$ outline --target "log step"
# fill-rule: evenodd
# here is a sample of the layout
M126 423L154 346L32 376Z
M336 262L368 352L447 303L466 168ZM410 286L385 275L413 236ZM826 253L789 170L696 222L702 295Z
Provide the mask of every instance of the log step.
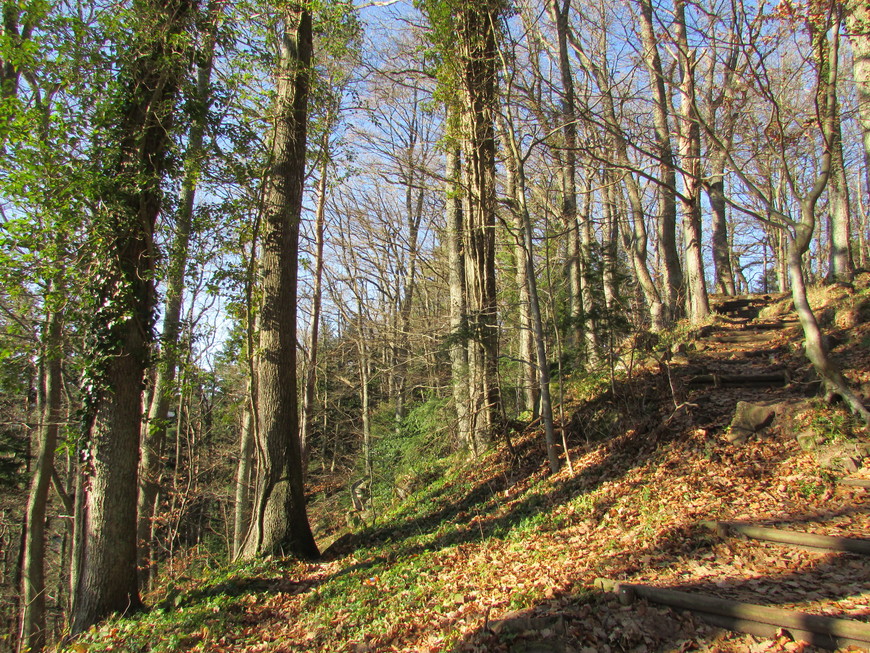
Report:
M791 531L731 522L701 521L701 525L724 536L735 533L754 539L765 541L861 554L870 556L870 539L828 536L802 532Z
M710 337L709 340L716 343L729 344L768 344L774 338L775 334L765 331L746 331L737 334L729 333L715 334Z
M767 626L788 629L795 639L805 639L816 645L831 649L848 646L868 647L870 643L870 623L798 612L682 591L639 584L627 583L606 579L596 579L596 587L619 595L621 602L628 604L638 597L660 604L693 612L703 619L709 615L720 626L742 632L755 633L747 628Z
M786 373L776 373L745 375L727 375L709 374L699 375L688 380L688 385L712 385L716 387L738 387L761 386L784 386L789 382Z
M837 482L838 484L843 485L862 488L866 488L870 489L870 479L839 478Z

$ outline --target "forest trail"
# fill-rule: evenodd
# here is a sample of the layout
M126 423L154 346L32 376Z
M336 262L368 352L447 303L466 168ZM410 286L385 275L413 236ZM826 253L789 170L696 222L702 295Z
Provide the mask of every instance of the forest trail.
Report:
M806 515L742 515L740 522L698 522L715 534L713 548L689 580L684 572L672 574L668 585L627 584L601 578L598 585L617 594L625 605L642 596L652 603L691 609L707 623L772 639L773 645L762 644L748 650L806 650L796 639L824 650L870 650L870 540L865 539L870 530L866 497L852 489L869 485L865 476L834 484L825 495L837 495L839 508ZM794 314L763 318L761 312L783 298L759 296L721 299L714 307L722 317L714 326L703 327L689 346L677 348L669 373L685 390L684 404L692 407L700 429L726 429L726 440L739 446L752 437L764 438L767 427L775 420L788 421L789 414L818 392L820 386L800 355L799 324ZM846 462L827 463L838 474L853 472L869 449L855 445ZM824 618L794 610L810 610ZM819 443L802 441L807 449ZM801 483L797 477L785 481Z
M575 412L566 428L574 470L548 474L542 434L533 427L514 437L515 459L499 448L478 461L448 463L415 479L409 497L383 509L375 526L340 537L319 562L305 563L275 559L176 581L169 595L158 593L149 599L161 607L134 621L111 622L90 635L77 650L186 651L285 653L292 651L578 653L705 651L744 653L823 650L784 630L757 637L710 625L691 613L642 599L625 606L618 595L595 584L601 578L778 609L846 618L870 628L870 564L866 555L754 540L719 528L719 524L740 524L853 539L870 534L870 497L862 482L868 478L867 432L843 411L817 400L812 371L800 352L800 332L785 299L771 295L713 304L722 314L676 342L662 342L624 378L574 391ZM832 352L854 386L866 390L870 377L870 323L840 319L847 301L835 298L817 309L831 338ZM774 410L752 430L735 438L734 413L741 402ZM315 502L311 518L341 520L334 507L324 510ZM856 485L835 482L848 475Z

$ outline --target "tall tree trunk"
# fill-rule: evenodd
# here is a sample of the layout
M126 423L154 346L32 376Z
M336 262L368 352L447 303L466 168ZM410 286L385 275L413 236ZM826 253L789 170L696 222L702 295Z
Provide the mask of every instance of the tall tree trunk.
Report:
M32 479L25 516L25 533L23 557L21 606L22 610L19 646L31 651L39 651L46 645L45 535L46 508L54 464L54 453L56 448L62 409L62 343L63 313L58 309L49 309L44 329L40 370L40 423L38 431L39 437Z
M822 339L822 333L808 301L803 266L803 256L809 249L815 227L815 210L818 200L830 179L836 156L836 132L838 124L836 96L838 75L840 15L836 7L829 16L830 23L822 30L808 21L818 66L817 94L819 106L825 110L820 116L824 149L819 172L812 189L806 196L800 199L801 219L789 234L788 265L793 301L804 333L806 354L822 381L829 395L839 395L855 414L859 415L866 424L870 424L870 413L852 390L830 357ZM827 38L828 28L835 37Z
M195 110L188 138L188 147L179 209L176 214L174 238L170 247L160 357L158 361L148 416L143 429L143 440L139 472L137 511L138 564L141 584L147 585L153 575L152 544L151 539L152 523L161 474L161 461L166 438L170 405L174 394L183 299L196 192L205 153L203 146L210 96L210 83L219 17L223 4L212 0L209 12L209 27L198 67Z
M494 431L501 420L501 400L498 376L498 343L497 304L495 270L495 225L496 221L494 108L496 101L497 26L499 22L499 3L483 8L468 4L459 16L457 36L463 111L461 115L464 174L467 194L467 209L463 213L464 260L469 334L468 353L471 399L470 414L475 451L482 449L491 439Z
M321 154L322 158L318 188L318 198L315 216L315 255L311 313L308 334L308 356L303 393L300 441L302 457L303 476L307 475L310 456L310 440L315 401L318 357L320 316L322 301L322 281L324 265L323 254L327 180L329 161L328 143L329 139L329 129L326 129Z
M702 255L700 189L700 126L696 110L694 70L696 64L694 50L690 48L686 31L685 4L684 0L675 0L675 34L681 77L680 87L679 146L684 190L681 198L685 260L686 292L686 311L693 324L704 320L709 313L709 307Z
M828 277L828 281L851 281L854 275L854 268L851 243L851 215L849 190L843 154L842 132L839 108L839 104L836 100L834 113L835 121L829 196L829 231L830 247ZM835 33L832 38L840 38Z
M238 556L241 551L245 536L250 526L251 508L251 481L252 477L255 435L254 413L249 405L243 413L240 436L240 444L239 459L236 472L234 512L234 525L232 549L233 558ZM250 394L247 401L251 401Z
M418 177L419 173L415 160L419 137L416 120L413 120L407 136L408 140L407 169L402 175L402 181L405 186L405 221L407 229L407 258L404 263L404 274L401 278L397 277L397 325L394 336L394 360L391 372L393 383L394 421L397 432L406 414L408 362L410 356L409 341L411 314L414 305L417 282L418 252L419 247L418 243L424 208L424 185ZM418 100L415 96L413 103L416 112Z
M448 279L450 302L450 351L453 400L456 413L458 440L474 453L474 439L471 432L469 399L468 356L468 333L465 273L463 258L464 254L463 214L461 192L461 155L458 148L450 147L447 152L446 163L446 233L448 264Z
M539 299L533 253L534 249L532 222L526 201L526 183L524 166L518 148L509 107L507 118L503 122L504 138L508 152L508 165L509 185L513 191L511 203L517 233L515 237L520 244L521 254L521 264L526 268L525 278L529 303L528 309L534 336L536 364L540 397L541 415L545 433L545 442L551 474L559 471L560 463L555 436L552 402L550 392L550 374L546 346L546 339Z
M861 128L863 139L863 146L866 199L870 201L870 5L864 0L847 0L845 4L847 29L853 53L853 78L857 92L858 108L858 118ZM866 234L862 234L862 240L866 238Z
M717 291L726 295L735 295L734 275L731 264L731 250L728 235L724 181L724 171L725 157L715 155L710 158L711 171L708 186L708 193L711 209L711 234L714 269L715 286Z
M308 102L312 48L312 18L306 3L291 2L283 6L281 49L276 76L275 121L261 220L261 255L260 259L261 305L259 327L257 410L259 423L257 430L258 471L252 523L242 551L242 556L294 554L303 557L317 557L318 550L310 529L306 510L300 445L296 369L296 308L299 222L301 213L305 165Z
M171 115L184 70L184 52L177 47L178 39L192 13L194 3L189 0L172 0L164 3L142 2L133 7L137 48L120 72L119 94L107 115L111 144L102 159L107 163L96 203L99 208L99 236L105 250L100 260L93 295L96 301L91 332L93 389L87 398L90 433L90 481L84 512L81 568L74 602L71 630L76 634L112 612L137 610L141 605L138 589L136 534L137 478L142 410L143 379L148 363L155 293L153 285L156 257L153 231L161 203L160 182L166 163Z
M587 359L594 364L598 353L596 328L590 317L593 313L593 302L591 289L587 279L586 270L589 265L589 251L583 247L583 226L579 224L578 219L588 223L590 216L578 214L576 183L576 161L577 139L576 113L574 83L568 48L568 20L571 0L550 0L548 9L556 28L558 46L559 66L562 88L562 129L565 150L561 158L561 170L562 202L561 217L566 230L569 252L568 261L570 305L572 324L572 339L575 346L584 347Z
M618 211L613 192L607 185L607 175L602 175L601 203L603 208L604 220L604 231L602 247L603 269L603 292L608 315L612 315L616 311L619 299L618 292L618 246L619 232Z
M601 93L601 108L604 121L609 131L604 144L613 151L614 161L619 168L606 172L611 184L624 184L628 201L628 228L621 230L623 244L630 257L636 277L644 295L649 312L652 331L660 331L667 326L664 303L648 268L648 234L640 185L632 173L633 166L628 155L628 143L617 116L616 105L606 57L606 35L602 30L599 50L600 62L593 61L569 32L571 44L584 66L594 77Z
M683 288L683 276L676 236L677 209L676 200L676 170L668 116L668 100L658 43L653 22L653 9L651 0L639 0L642 44L644 48L644 60L653 88L653 114L661 184L658 189L659 213L657 224L657 244L663 265L661 269L665 309L670 319L680 314Z

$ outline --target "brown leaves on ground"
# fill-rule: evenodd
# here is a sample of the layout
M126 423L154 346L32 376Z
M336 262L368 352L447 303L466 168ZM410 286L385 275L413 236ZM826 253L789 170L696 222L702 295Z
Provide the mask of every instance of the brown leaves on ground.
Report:
M293 584L243 596L244 611L226 624L221 637L202 638L189 650L270 652L311 651L480 651L605 653L611 651L813 651L783 631L770 640L710 628L690 615L642 602L624 606L613 596L594 589L594 579L604 577L663 586L778 607L870 620L870 566L863 557L718 536L698 525L699 520L730 520L838 536L865 536L870 530L870 504L866 489L837 486L819 470L811 454L801 451L789 430L776 424L741 445L729 444L723 434L737 400L795 399L795 388L686 388L676 366L633 378L580 408L571 425L612 424L609 438L588 442L583 432L571 432L573 468L548 478L541 434L533 431L516 438L517 459L498 452L457 474L454 486L416 496L416 510L399 511L386 525L342 539L327 561L288 570ZM732 365L714 342L691 356L690 365ZM768 360L797 372L803 363L785 342ZM738 359L757 372L758 357L749 356Z

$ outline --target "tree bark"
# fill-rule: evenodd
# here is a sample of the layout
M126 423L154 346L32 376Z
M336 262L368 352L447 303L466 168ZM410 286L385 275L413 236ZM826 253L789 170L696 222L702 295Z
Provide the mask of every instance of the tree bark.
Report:
M844 161L839 102L834 97L835 107L833 112L835 123L833 133L831 172L829 194L829 234L830 244L827 280L830 282L839 281L850 282L854 275L854 268L851 243L851 216L849 186ZM835 33L832 38L840 38Z
M611 80L608 76L608 63L606 57L606 34L602 30L599 50L600 62L593 61L576 39L571 39L571 44L584 66L595 79L601 94L601 108L603 120L608 130L604 143L611 149L617 167L607 170L608 187L617 195L622 193L616 186L624 184L628 202L627 219L627 228L620 230L624 247L628 253L637 279L646 300L653 331L662 331L667 325L664 303L648 268L648 234L640 185L632 173L633 166L630 161L626 136L619 124ZM615 202L621 209L624 202Z
M576 165L577 135L574 81L570 62L568 44L568 22L571 0L551 0L548 9L556 29L559 66L562 88L562 130L565 150L560 159L562 164L560 170L562 193L561 217L567 233L569 253L568 259L569 295L572 325L572 344L585 350L586 357L592 364L597 360L599 348L595 324L591 317L594 312L592 293L586 271L589 265L589 248L583 246L584 226L580 222L588 223L589 215L579 216L576 185Z
M505 142L507 146L509 184L513 191L511 199L511 207L514 214L515 236L519 245L520 262L525 268L526 293L529 300L528 308L534 337L536 365L540 398L540 412L544 428L546 450L551 473L555 474L559 471L560 463L555 436L552 402L550 392L550 376L542 314L540 306L533 256L534 248L532 222L526 201L526 182L524 166L519 151L509 110L503 125Z
M251 510L251 481L252 477L255 435L254 414L249 405L245 410L243 414L241 427L239 459L236 472L234 512L234 525L232 551L234 557L238 556L244 543L245 536L250 526ZM249 395L248 402L252 401Z

